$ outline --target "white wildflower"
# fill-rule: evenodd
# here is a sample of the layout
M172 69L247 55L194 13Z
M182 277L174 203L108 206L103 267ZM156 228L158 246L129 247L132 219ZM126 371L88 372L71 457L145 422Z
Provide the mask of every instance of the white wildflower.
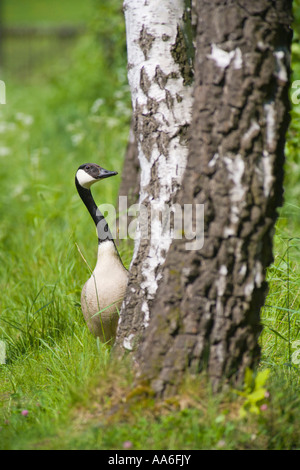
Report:
M11 154L11 149L7 147L0 147L0 157L5 157Z
M13 131L17 128L16 127L15 123L5 122L0 122L0 134L3 134L9 131Z
M33 116L24 114L25 113L19 112L17 113L16 114L16 120L18 121L25 126L29 126L32 125L33 121L34 121Z
M85 136L84 133L77 133L79 134L75 134L71 136L71 140L73 145L76 146L78 146L83 140Z
M93 104L91 108L91 112L95 114L96 113L97 113L100 107L104 104L104 100L102 98L98 98Z

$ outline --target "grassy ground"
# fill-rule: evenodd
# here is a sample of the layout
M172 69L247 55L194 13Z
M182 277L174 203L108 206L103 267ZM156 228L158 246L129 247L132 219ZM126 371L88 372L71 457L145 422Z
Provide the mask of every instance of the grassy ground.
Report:
M24 84L21 78L6 70L7 104L0 107L0 186L0 339L6 343L6 364L0 365L0 449L298 449L300 445L300 409L298 352L300 298L298 234L300 225L299 194L299 111L295 105L287 148L288 161L286 167L286 202L280 213L275 237L274 262L269 271L270 292L262 313L263 331L261 336L262 356L261 367L255 376L246 376L244 392L232 390L214 397L205 377L187 378L179 395L165 402L156 402L147 388L134 388L130 368L112 363L109 350L90 336L83 320L79 303L81 287L89 275L89 271L79 252L79 247L90 266L94 265L97 247L96 235L89 215L79 199L74 186L74 174L79 164L89 161L101 162L103 166L120 172L128 136L130 111L123 38L124 24L116 1L100 0L98 14L93 14L91 33L82 38L68 61L53 59L46 72L35 69L32 78ZM94 195L97 203L110 203L116 199L120 179L116 177L94 187ZM130 263L131 253L124 244L119 248L126 265ZM295 80L298 73L298 52L296 44L294 48ZM10 11L17 23L20 12ZM101 40L92 33L97 30L102 32ZM264 375L265 369L270 371L269 378Z

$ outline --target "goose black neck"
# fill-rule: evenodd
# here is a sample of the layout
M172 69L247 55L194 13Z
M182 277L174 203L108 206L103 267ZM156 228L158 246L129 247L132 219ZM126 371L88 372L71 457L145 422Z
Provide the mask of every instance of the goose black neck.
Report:
M78 182L76 177L75 182L78 193L90 214L95 224L97 229L98 241L99 245L102 242L109 240L114 241L108 225L105 218L101 212L98 208L94 200L90 189L85 188L81 186Z

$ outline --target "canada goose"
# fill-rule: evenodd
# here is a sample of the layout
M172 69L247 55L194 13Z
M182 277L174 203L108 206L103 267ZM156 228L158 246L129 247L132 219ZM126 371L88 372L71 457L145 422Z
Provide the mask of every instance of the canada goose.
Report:
M100 180L118 174L114 171L108 171L96 164L92 163L87 163L80 166L76 173L75 182L78 193L88 210L97 228L98 240L98 249L97 262L94 270L91 276L85 284L82 290L81 297L81 308L89 329L94 335L98 337L104 342L112 342L115 338L119 315L118 312L121 306L127 284L128 276L128 272L122 262L105 218L97 207L90 189L91 185Z

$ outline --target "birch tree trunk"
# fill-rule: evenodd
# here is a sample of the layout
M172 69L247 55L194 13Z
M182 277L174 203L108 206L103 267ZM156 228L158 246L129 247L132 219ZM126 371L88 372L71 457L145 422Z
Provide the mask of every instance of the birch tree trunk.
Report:
M151 318L135 356L141 378L147 379L158 395L173 394L185 371L196 373L203 369L207 370L215 388L228 379L235 382L243 378L246 367L254 367L259 359L260 309L267 293L266 268L272 260L272 236L278 208L283 202L283 171L285 135L289 121L288 91L291 37L291 0L239 0L197 0L198 23L195 68L195 84L191 146L182 188L176 200L181 205L188 201L204 205L205 215L204 247L200 250L186 251L184 240L174 240L168 252L163 272L164 276L152 305Z
M140 164L140 195L139 200L140 214L137 226L134 254L130 269L129 284L121 312L116 343L116 348L132 350L150 321L151 302L155 297L159 282L162 277L162 266L171 244L171 235L165 229L159 213L166 205L170 205L180 186L186 166L188 150L187 141L187 132L191 119L193 69L192 64L193 54L192 30L190 1L182 0L125 0L124 7L126 26L128 62L128 77L131 90L135 137L138 147L138 156Z

